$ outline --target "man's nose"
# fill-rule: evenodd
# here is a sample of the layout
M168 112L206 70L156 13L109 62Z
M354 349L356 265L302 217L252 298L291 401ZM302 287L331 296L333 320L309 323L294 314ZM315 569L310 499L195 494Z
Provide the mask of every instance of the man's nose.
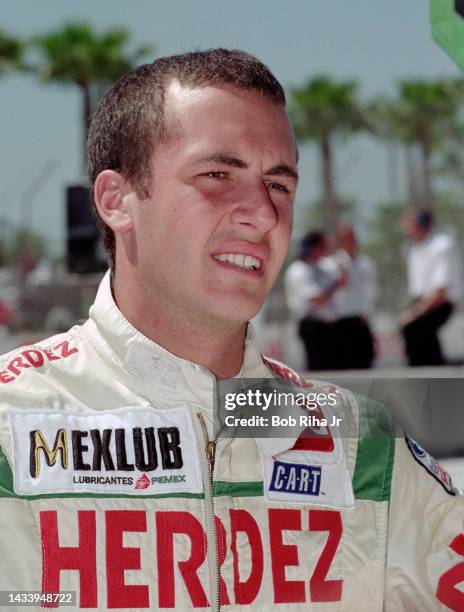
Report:
M247 227L257 233L264 234L272 229L276 226L278 219L278 212L266 185L260 184L246 190L241 196L240 201L235 204L231 214L232 222Z

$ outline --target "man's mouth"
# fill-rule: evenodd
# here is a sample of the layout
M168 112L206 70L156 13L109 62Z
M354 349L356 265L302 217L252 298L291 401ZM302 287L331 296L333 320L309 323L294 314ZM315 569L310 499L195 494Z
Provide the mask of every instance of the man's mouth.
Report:
M214 258L222 262L231 264L238 267L250 270L259 270L261 267L261 262L256 258L252 256L248 255L229 253L223 253L225 254L214 255Z

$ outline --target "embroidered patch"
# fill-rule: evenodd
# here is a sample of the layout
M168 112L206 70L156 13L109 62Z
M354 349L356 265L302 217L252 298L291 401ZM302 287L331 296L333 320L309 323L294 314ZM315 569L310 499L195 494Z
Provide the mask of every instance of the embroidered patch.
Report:
M320 465L312 460L312 453L306 453L305 460L301 461L302 453L297 451L287 451L274 457L263 455L263 462L265 493L268 500L293 503L300 503L337 508L349 508L354 507L354 497L351 479L343 452L338 463L334 465Z
M320 494L321 472L321 466L310 466L298 464L291 464L275 461L269 489L271 491L282 491L295 494L302 494L310 496L316 496Z
M445 469L441 466L437 460L426 451L416 442L405 433L405 438L407 445L415 460L423 466L444 488L449 494L454 495L459 494L459 490L453 485L451 477Z
M14 491L18 494L28 495L62 493L121 493L133 495L147 495L178 492L199 493L203 491L201 472L195 436L188 406L182 406L161 410L150 407L137 406L108 411L71 413L52 410L11 409L9 413L11 426L13 458Z

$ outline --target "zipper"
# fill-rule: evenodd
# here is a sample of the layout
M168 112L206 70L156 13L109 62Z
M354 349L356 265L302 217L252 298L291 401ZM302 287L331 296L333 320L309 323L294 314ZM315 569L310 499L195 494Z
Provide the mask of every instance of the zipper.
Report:
M209 512L208 521L211 527L208 534L208 543L210 540L210 536L214 544L211 549L213 553L212 566L214 573L212 571L212 602L211 609L216 612L220 612L220 577L219 554L219 543L214 514L214 497L213 493L214 479L214 468L215 464L217 443L222 432L218 432L214 439L209 438L206 422L203 415L197 412L197 417L199 421L205 445L205 453L208 466L208 490L205 496Z

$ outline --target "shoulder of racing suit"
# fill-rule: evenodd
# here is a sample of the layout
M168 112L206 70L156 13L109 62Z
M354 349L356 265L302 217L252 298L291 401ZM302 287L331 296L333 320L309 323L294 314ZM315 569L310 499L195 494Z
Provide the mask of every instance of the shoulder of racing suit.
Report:
M349 436L355 435L357 441L356 460L352 474L353 484L353 492L356 499L365 499L375 501L389 501L390 497L395 453L395 428L390 411L384 404L361 396L355 395L350 391L332 383L303 377L288 366L263 354L263 361L275 376L285 379L299 386L307 388L314 387L335 391L341 399L349 418L353 421L354 428L349 431Z
M61 370L58 364L71 358L75 358L82 350L83 340L80 333L80 326L76 326L65 333L59 334L33 344L19 347L5 354L0 357L0 388L2 392L13 387L12 383L25 382L33 375L39 375L44 383L43 377L52 374L55 369Z
M359 424L356 464L353 476L353 489L358 508L364 501L373 502L378 506L387 501L388 513L378 520L377 538L382 538L380 526L387 520L383 611L390 612L418 610L430 612L452 610L456 612L464 611L464 593L460 587L464 579L464 499L461 491L455 488L448 473L419 445L394 424L389 409L382 403L356 395L356 405ZM276 374L304 386L318 382L304 379L284 365L265 358L266 363ZM337 389L344 395L349 391Z

